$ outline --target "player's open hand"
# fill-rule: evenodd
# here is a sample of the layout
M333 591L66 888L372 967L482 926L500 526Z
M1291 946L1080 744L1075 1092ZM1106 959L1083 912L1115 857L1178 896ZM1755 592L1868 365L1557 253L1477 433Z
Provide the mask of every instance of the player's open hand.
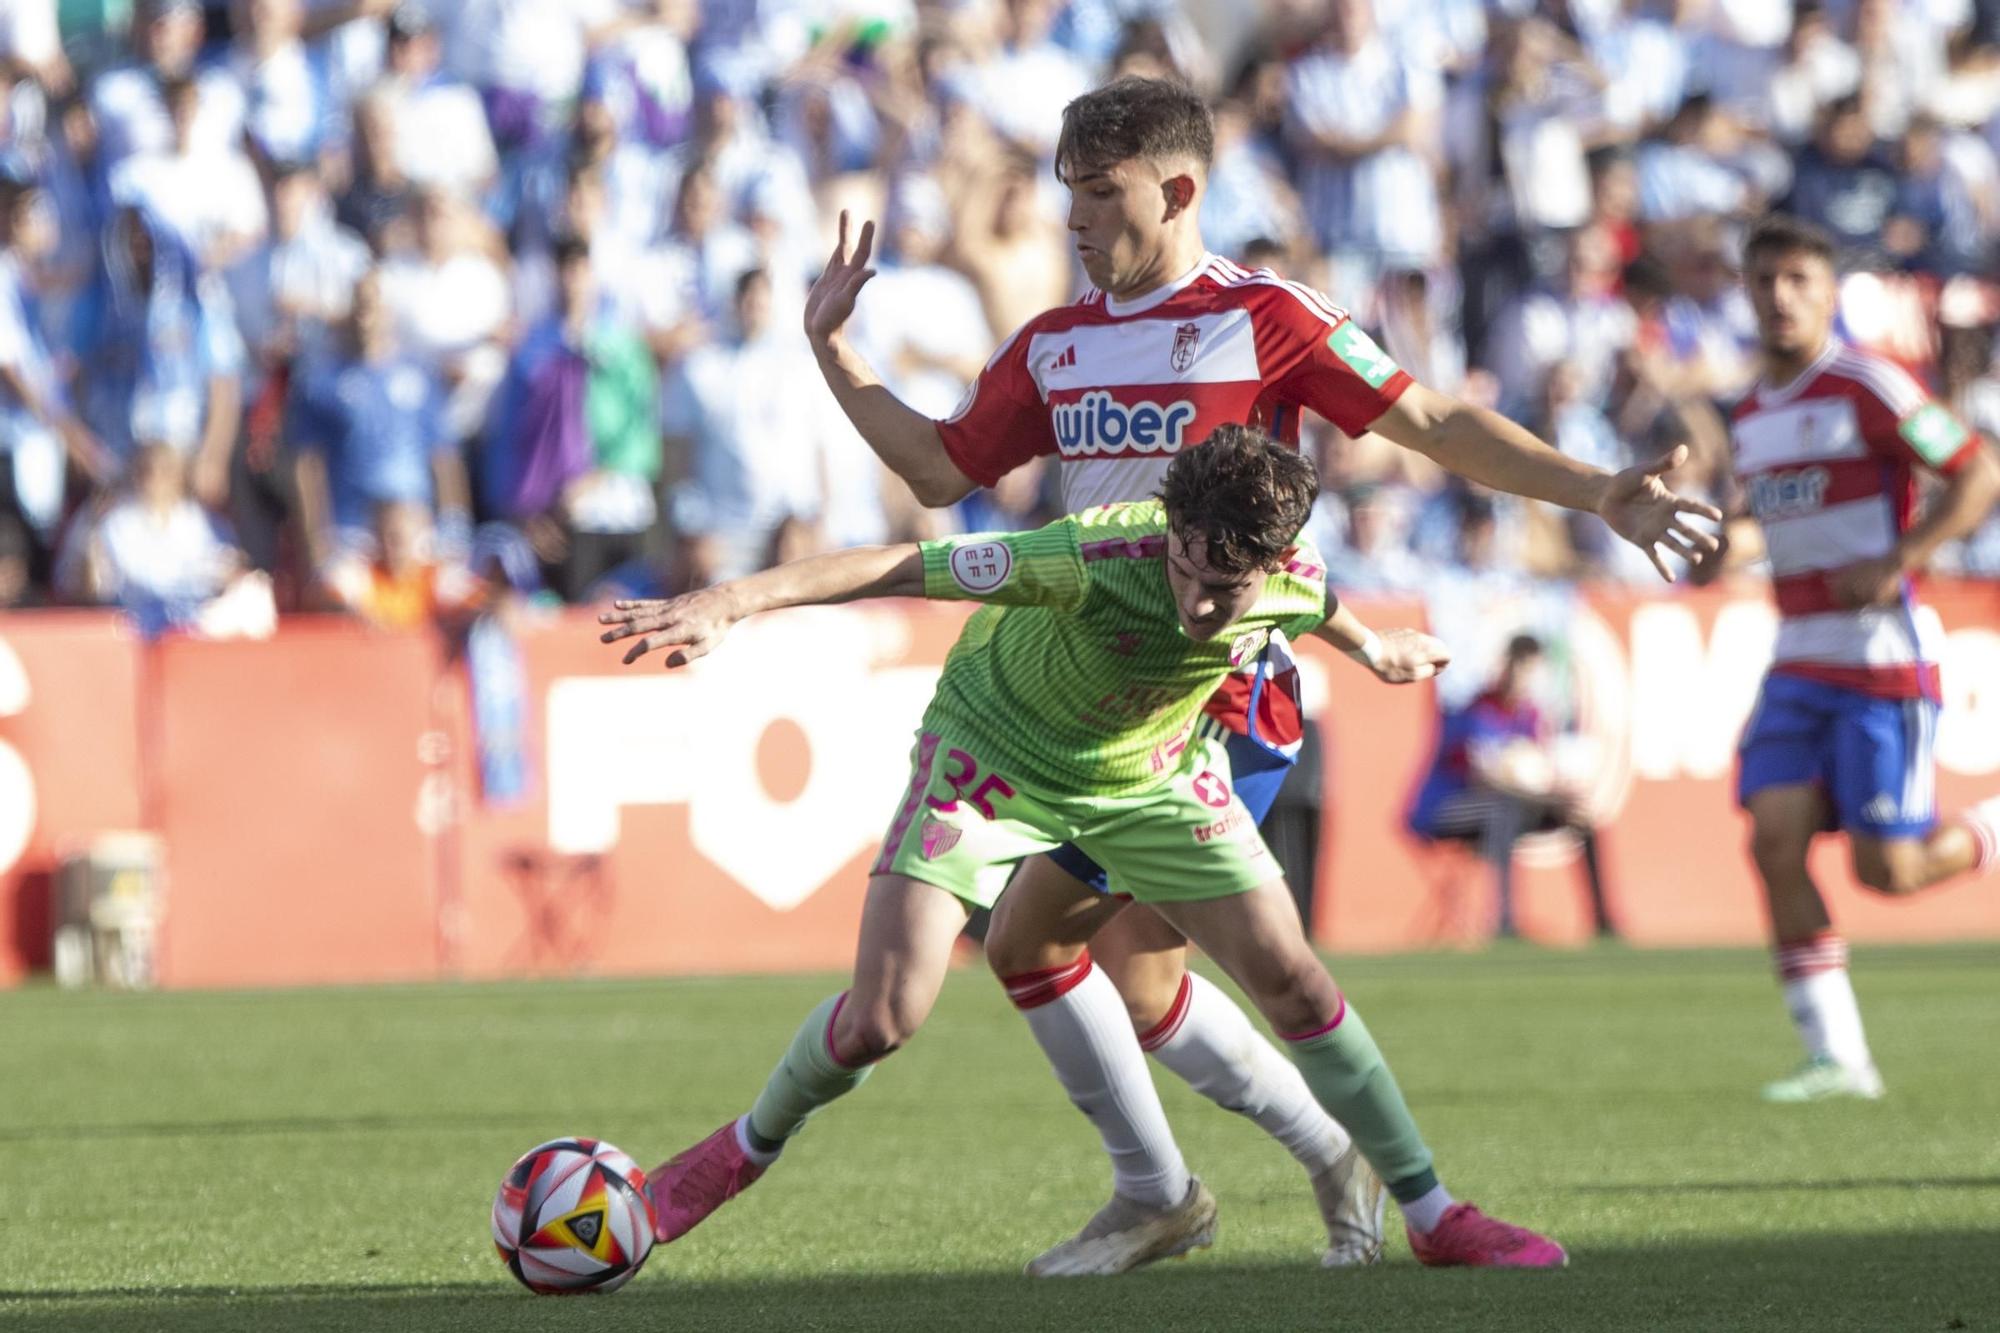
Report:
M1628 468L1616 474L1598 507L1598 513L1613 531L1645 552L1663 578L1670 583L1675 579L1662 554L1662 547L1696 565L1718 548L1718 537L1688 522L1689 515L1720 522L1722 514L1715 506L1679 496L1667 487L1662 478L1684 464L1689 451L1683 444L1649 466Z
M723 638L736 619L727 590L721 587L710 587L667 599L615 601L598 619L600 624L611 626L600 637L605 644L640 636L624 655L623 661L627 666L655 649L671 648L664 662L667 668L681 667L708 654Z
M867 266L872 253L875 224L871 221L863 223L852 256L848 254L849 214L843 209L839 216L837 242L828 264L807 295L804 314L805 331L815 351L825 347L852 314L859 292L876 273Z
M1379 654L1373 668L1378 677L1386 683L1405 684L1432 678L1444 669L1451 659L1450 650L1440 639L1417 630L1401 628L1381 632Z

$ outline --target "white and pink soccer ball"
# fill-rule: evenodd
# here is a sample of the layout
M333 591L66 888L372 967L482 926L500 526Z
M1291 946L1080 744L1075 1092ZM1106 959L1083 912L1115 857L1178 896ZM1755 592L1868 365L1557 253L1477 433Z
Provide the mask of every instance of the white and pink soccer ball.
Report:
M502 1261L519 1281L537 1294L571 1294L614 1291L635 1275L654 1247L653 1212L646 1195L644 1174L633 1159L609 1143L586 1138L564 1138L541 1144L520 1158L503 1179L492 1210L492 1235Z

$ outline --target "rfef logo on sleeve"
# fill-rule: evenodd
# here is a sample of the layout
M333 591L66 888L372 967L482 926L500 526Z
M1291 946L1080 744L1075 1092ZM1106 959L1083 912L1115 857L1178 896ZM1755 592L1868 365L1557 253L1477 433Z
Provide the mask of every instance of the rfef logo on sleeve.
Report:
M1372 388L1379 388L1398 371L1398 365L1350 318L1341 323L1328 338L1327 346Z
M1011 576L1013 561L1011 549L1003 541L972 541L955 546L951 551L948 564L952 580L965 591L977 595L990 593L1005 585Z

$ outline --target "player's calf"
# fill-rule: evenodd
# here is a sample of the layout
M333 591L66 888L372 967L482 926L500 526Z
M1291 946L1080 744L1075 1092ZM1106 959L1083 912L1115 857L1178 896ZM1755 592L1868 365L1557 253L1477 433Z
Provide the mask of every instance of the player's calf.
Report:
M1993 863L1996 837L1989 823L1991 816L1978 805L1957 817L1942 822L1921 836L1881 837L1855 831L1850 837L1853 870L1859 882L1874 892L1893 897L1907 897Z

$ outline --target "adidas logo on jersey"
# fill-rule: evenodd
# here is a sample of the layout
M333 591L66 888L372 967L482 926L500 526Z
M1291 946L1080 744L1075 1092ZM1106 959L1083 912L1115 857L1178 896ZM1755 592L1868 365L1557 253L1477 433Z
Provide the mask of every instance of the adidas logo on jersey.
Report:
M1068 368L1074 368L1077 364L1077 356L1075 344L1069 344L1050 365L1049 369L1053 371Z
M1064 458L1177 452L1186 442L1186 429L1197 413L1194 403L1184 400L1163 404L1146 400L1126 406L1104 390L1091 390L1074 403L1053 403L1051 410L1058 447Z
M1886 792L1877 793L1863 808L1862 815L1872 824L1883 825L1897 823L1901 812L1898 803Z

